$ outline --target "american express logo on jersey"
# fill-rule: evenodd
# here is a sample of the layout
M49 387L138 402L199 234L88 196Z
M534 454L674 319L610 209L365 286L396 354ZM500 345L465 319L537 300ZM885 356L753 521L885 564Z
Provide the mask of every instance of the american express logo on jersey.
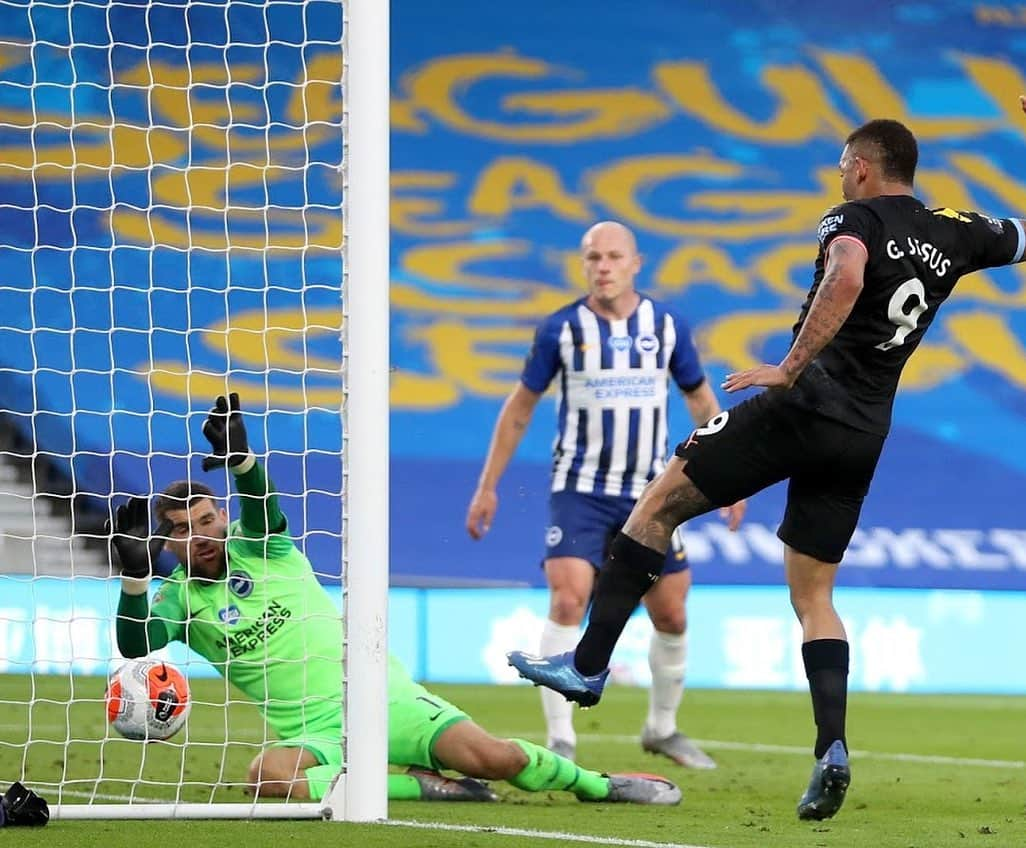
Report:
M226 640L222 639L218 643L221 648L228 647L232 657L237 657L258 647L270 636L279 630L292 616L291 610L279 601L272 601L261 617L241 630L230 635Z
M607 400L619 398L645 398L657 396L657 378L653 375L638 374L629 376L614 376L599 378L589 378L585 380L585 388L589 390L595 400Z

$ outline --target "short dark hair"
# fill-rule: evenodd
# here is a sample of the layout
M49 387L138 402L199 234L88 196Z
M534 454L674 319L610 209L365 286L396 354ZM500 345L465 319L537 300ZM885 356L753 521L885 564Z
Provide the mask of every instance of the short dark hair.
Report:
M904 125L898 121L890 119L876 119L868 122L852 132L845 141L847 145L863 149L881 164L884 177L911 186L913 182L918 161L918 147L914 134Z
M216 503L216 496L212 489L200 482L187 480L180 480L172 483L167 487L156 497L153 507L154 513L159 523L165 519L168 511L174 510L189 509L197 502L206 498Z

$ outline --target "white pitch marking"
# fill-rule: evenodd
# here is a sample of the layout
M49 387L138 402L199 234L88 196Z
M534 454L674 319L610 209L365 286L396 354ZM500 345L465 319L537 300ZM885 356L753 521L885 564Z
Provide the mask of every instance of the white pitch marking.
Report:
M478 833L552 840L564 842L614 846L622 846L626 848L709 848L711 847L688 844L660 842L645 840L621 839L563 832L541 831L526 829L488 826L463 825L397 820L388 820L382 823L389 826L434 830Z
M874 759L917 763L1007 769L1026 769L1026 760L1005 760L974 758L962 758L949 756L906 753L901 752L893 753L852 749L849 754L854 758ZM811 747L792 746L761 743L752 743L718 740L691 739L695 744L712 749L746 751L761 753L772 753L804 756L812 759ZM622 734L578 734L578 741L633 743L638 741L638 736ZM529 739L543 739L541 734L519 733L514 735Z

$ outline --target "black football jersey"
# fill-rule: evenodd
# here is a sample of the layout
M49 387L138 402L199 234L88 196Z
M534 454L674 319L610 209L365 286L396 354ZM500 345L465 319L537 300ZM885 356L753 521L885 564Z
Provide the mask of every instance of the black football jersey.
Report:
M796 338L824 275L826 249L837 237L854 238L864 246L868 255L863 288L851 312L837 334L801 374L790 395L797 404L858 429L885 435L889 428L893 401L902 369L960 277L976 270L1022 261L1026 242L1022 224L1018 219L994 219L978 213L926 208L917 198L905 195L890 195L846 203L831 209L822 219L818 231L820 245L813 283L793 331Z

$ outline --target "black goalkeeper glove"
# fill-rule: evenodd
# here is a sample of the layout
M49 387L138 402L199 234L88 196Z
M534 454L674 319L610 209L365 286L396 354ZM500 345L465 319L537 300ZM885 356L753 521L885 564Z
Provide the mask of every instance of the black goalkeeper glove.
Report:
M211 443L212 453L203 459L202 466L204 472L219 467L234 467L245 461L250 454L247 436L237 393L230 393L227 399L223 396L218 396L215 403L202 427L203 436Z
M149 511L147 499L142 497L133 497L117 508L112 530L111 543L117 554L123 576L140 579L151 576L152 568L164 546L168 535L173 525L171 521L165 518L158 526L151 537L149 530Z
M45 825L49 819L49 810L47 802L43 798L16 781L0 799L0 827L9 826L38 826Z

